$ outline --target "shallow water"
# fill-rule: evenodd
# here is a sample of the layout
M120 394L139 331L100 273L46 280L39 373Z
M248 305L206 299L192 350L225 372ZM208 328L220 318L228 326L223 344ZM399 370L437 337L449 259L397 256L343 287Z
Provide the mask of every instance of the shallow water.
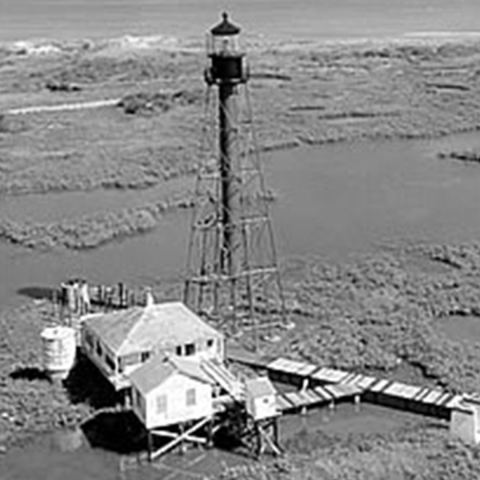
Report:
M23 448L13 450L0 460L0 479L5 480L66 480L155 480L163 479L178 480L186 478L201 478L207 475L220 474L226 466L231 467L249 465L250 461L243 456L220 450L205 451L201 449L192 449L182 456L174 452L157 461L153 465L139 464L135 456L122 456L102 450L90 448L86 440L79 446L77 438L82 434L75 433L74 449L72 446L72 432L64 433L60 432L53 435L45 436ZM321 435L346 435L367 433L374 434L386 434L413 422L422 421L419 416L363 403L359 408L347 403L339 405L333 412L327 408L312 410L305 416L294 415L283 417L279 423L280 442L285 444L301 432L310 436Z
M433 140L397 141L331 145L314 148L303 148L272 153L265 158L266 182L279 195L273 206L273 223L280 257L316 254L334 261L342 261L351 254L373 250L383 243L411 241L452 242L472 241L480 238L480 217L478 213L480 202L480 166L436 158L439 150L464 149L480 145L480 133L471 133ZM33 252L4 244L0 245L0 270L7 273L0 276L0 305L20 300L17 291L23 288L56 285L68 278L80 275L92 282L150 284L156 281L168 281L184 272L191 213L183 211L165 215L158 229L150 234L113 243L92 251L44 253ZM163 186L156 189L134 192L96 191L88 193L71 193L36 195L10 199L0 203L0 214L21 220L50 221L95 212L101 204L107 210L155 201L162 193ZM184 181L193 185L194 178Z
M436 152L454 149L466 149L480 146L480 134L473 133L432 140L370 142L335 145L278 153L268 166L269 183L280 196L274 207L274 218L280 250L286 254L321 254L336 258L343 258L350 253L367 250L376 244L392 241L423 240L438 242L458 242L476 239L480 236L480 219L478 212L480 197L480 168L476 165L466 165L458 161L437 159Z
M310 410L305 416L291 415L282 418L279 427L280 437L285 440L291 439L300 432L307 432L311 434L321 432L328 435L383 434L394 431L400 427L423 421L423 417L419 415L376 405L363 403L358 406L346 403L338 405L332 412L328 407Z
M476 316L468 316L453 315L444 318L438 319L435 325L437 329L449 339L456 342L476 343L480 344L480 318Z
M92 192L84 191L70 192L66 194L62 192L47 194L42 193L17 196L8 196L1 199L0 204L0 216L24 221L33 220L40 223L49 223L82 216L89 216L98 211L117 211L128 208L134 208L147 204L161 202L170 198L175 198L192 185L191 179L185 178L178 178L160 183L155 187L144 190L124 189L97 190Z
M62 433L51 435L46 435L38 438L23 448L14 448L0 460L0 479L5 480L31 480L35 479L62 480L67 479L71 480L92 479L113 480L117 478L118 459L116 455L105 452L101 452L90 449L85 443L78 448L71 451L64 447L65 438L61 438Z

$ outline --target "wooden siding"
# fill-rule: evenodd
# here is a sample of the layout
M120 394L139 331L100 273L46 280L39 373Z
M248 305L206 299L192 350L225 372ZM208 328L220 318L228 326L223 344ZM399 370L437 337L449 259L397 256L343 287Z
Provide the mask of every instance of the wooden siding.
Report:
M456 408L452 410L450 426L450 433L468 443L474 444L478 443L480 436L478 429L478 419L473 408Z
M205 383L193 379L179 372L180 373L173 373L167 380L147 394L145 399L146 411L144 422L147 429L157 428L210 416L213 414L212 397L212 387ZM158 398L165 394L166 404L165 412L161 413L157 412ZM191 388L195 390L195 405L187 405L187 391L191 392ZM191 400L192 394L188 394Z
M217 359L224 360L224 342L222 337L212 337L205 338L200 338L193 340L189 344L177 345L169 350L179 356L200 359ZM193 353L188 352L192 345L194 349ZM209 342L213 342L211 346L209 346Z
M257 420L274 417L280 413L277 405L276 396L274 395L267 395L261 397L251 398L247 398L250 405L249 409L253 416Z
M132 408L134 412L142 423L145 424L146 418L146 408L145 399L140 392L136 389L132 387Z
M82 329L82 347L83 351L86 355L112 385L117 390L121 390L130 386L130 382L127 376L130 373L141 364L125 367L120 372L118 359L93 331L89 330L87 326ZM110 366L107 360L107 356L114 363ZM88 342L85 340L88 336L90 340ZM98 349L98 345L100 345L100 349Z

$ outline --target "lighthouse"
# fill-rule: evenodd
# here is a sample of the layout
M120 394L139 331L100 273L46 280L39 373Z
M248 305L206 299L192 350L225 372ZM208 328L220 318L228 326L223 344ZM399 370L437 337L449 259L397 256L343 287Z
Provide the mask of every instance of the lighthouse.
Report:
M242 49L240 39L241 29L230 20L227 13L223 13L221 21L207 33L206 51L207 63L204 76L206 85L205 112L199 165L195 190L195 203L190 234L184 295L184 302L199 314L224 325L226 330L238 333L253 329L256 340L259 329L287 325L282 285L277 262L273 230L269 213L269 193L266 191L253 122L251 102L248 86L249 78L246 54Z

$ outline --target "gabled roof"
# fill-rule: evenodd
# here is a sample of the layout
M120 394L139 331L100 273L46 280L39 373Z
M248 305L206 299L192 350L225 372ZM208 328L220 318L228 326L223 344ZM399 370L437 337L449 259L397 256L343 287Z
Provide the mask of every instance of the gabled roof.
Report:
M148 393L159 386L173 374L178 373L185 375L193 379L204 383L213 384L213 381L206 375L198 361L183 358L174 356L168 357L157 355L131 373L130 378L132 385L144 395Z
M85 325L99 337L116 356L151 350L158 346L172 346L181 345L192 342L200 338L216 338L224 336L206 323L181 302L170 302L168 303L154 304L143 307L134 307L124 310L89 316L85 321Z
M246 380L245 386L247 393L255 398L260 397L271 395L275 395L277 393L275 388L271 382L267 377L258 377L258 378Z

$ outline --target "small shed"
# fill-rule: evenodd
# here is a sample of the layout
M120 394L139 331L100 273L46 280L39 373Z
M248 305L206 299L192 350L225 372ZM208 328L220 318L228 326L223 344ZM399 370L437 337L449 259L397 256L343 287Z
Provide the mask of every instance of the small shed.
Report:
M480 427L479 423L480 413L480 399L473 397L464 397L457 406L452 409L450 423L450 433L460 438L464 441L471 444L478 444L480 441Z
M214 382L203 371L198 361L173 356L169 357L156 356L132 373L130 377L132 388L132 403L133 411L148 430L178 424L213 416L213 408L212 395Z
M274 417L279 415L276 398L277 392L270 380L266 377L258 377L258 378L246 380L245 384L246 406L247 412L252 416L254 420L261 420Z

